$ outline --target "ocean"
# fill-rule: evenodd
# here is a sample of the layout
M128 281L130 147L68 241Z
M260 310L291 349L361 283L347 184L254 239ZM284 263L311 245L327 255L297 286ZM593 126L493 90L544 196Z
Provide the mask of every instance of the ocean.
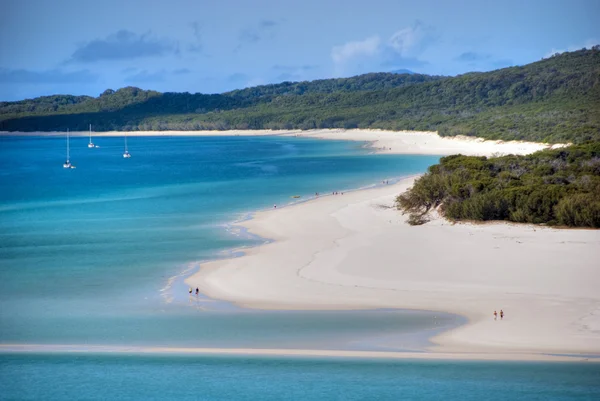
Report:
M597 401L600 396L600 370L598 364L570 363L442 361L408 360L398 361L324 358L242 357L225 356L219 357L135 355L65 355L10 354L0 356L0 398L4 400L183 400L451 400L561 401L566 400Z
M76 169L64 169L66 138L0 136L0 344L128 345L133 346L290 348L417 351L427 346L429 336L464 323L463 317L430 312L388 310L366 311L247 311L217 300L189 298L182 278L199 267L202 261L238 255L232 251L267 241L232 228L231 222L251 217L251 212L311 199L317 192L322 195L376 185L384 181L423 172L440 157L412 155L372 155L363 143L283 137L128 137L131 159L123 159L123 137L94 137L99 148L87 149L87 137L71 137L71 161ZM345 360L332 359L102 355L52 354L0 354L0 399L422 399L444 399L460 390L466 400L485 393L487 399L530 399L540 388L546 388L543 399L582 399L598 392L596 367L587 365ZM460 388L460 381L471 383ZM459 372L473 372L474 377Z
M378 156L370 154L363 143L280 137L128 137L131 159L123 159L123 137L98 137L93 140L100 148L88 149L86 137L71 137L71 161L76 169L63 169L67 142L64 137L2 137L0 146L0 343L165 345L176 346L230 346L284 347L303 345L321 348L364 348L369 334L378 338L370 343L389 344L388 333L436 330L459 323L459 317L440 316L434 323L431 314L395 311L261 313L246 311L218 302L190 303L182 277L198 268L199 262L232 255L231 250L261 244L266 240L231 229L231 222L246 218L254 211L313 198L316 192L322 195L377 184L384 180L419 173L438 160L436 156Z

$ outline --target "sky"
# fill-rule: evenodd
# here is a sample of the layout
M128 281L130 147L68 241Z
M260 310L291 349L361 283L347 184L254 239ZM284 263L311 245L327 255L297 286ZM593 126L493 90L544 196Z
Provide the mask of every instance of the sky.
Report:
M473 71L486 71L533 62L558 52L574 50L600 43L600 0L456 0L450 1L416 0L187 0L0 0L0 101L10 101L55 94L65 94L97 96L105 90L132 86L164 92L217 93L261 84L351 76L371 72L385 72L405 69L424 74L455 75Z

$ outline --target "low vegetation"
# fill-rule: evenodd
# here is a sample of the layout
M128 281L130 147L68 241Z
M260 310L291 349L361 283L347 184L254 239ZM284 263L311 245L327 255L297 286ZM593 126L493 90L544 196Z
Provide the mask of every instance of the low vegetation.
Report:
M600 142L592 142L551 150L546 150L525 156L512 155L492 158L457 155L442 158L439 164L430 167L427 173L415 181L411 189L397 197L397 207L409 216L409 224L422 224L427 221L428 213L434 209L450 220L472 220L479 221L502 220L514 222L579 227L600 228Z

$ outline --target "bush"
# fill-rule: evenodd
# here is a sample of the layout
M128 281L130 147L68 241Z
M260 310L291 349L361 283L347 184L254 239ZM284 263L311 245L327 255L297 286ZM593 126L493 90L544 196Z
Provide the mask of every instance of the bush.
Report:
M455 220L505 220L522 223L545 224L553 225L558 224L576 227L600 227L600 174L595 172L600 153L600 143L593 142L556 150L548 150L525 156L510 156L490 158L472 157L457 155L442 158L439 164L430 167L429 172L418 179L411 189L397 197L397 207L405 213L410 213L409 223L426 221L425 215L433 208L440 206L440 211L445 217Z
M555 213L559 224L574 227L583 227L600 228L600 198L591 194L577 194L563 198L556 206Z

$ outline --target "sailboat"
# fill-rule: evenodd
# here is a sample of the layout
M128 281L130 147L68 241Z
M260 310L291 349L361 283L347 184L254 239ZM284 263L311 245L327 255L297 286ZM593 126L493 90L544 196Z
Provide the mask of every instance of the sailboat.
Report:
M69 169L75 168L70 162L70 152L69 133L69 129L67 129L67 158L64 164L63 163L63 168L71 168Z
M91 123L89 126L89 139L88 148L97 148L100 146L95 145L92 143L91 132Z
M127 135L125 132L124 142L125 140L125 151L123 155L124 158L130 158L131 156L132 155L128 152L127 141Z

